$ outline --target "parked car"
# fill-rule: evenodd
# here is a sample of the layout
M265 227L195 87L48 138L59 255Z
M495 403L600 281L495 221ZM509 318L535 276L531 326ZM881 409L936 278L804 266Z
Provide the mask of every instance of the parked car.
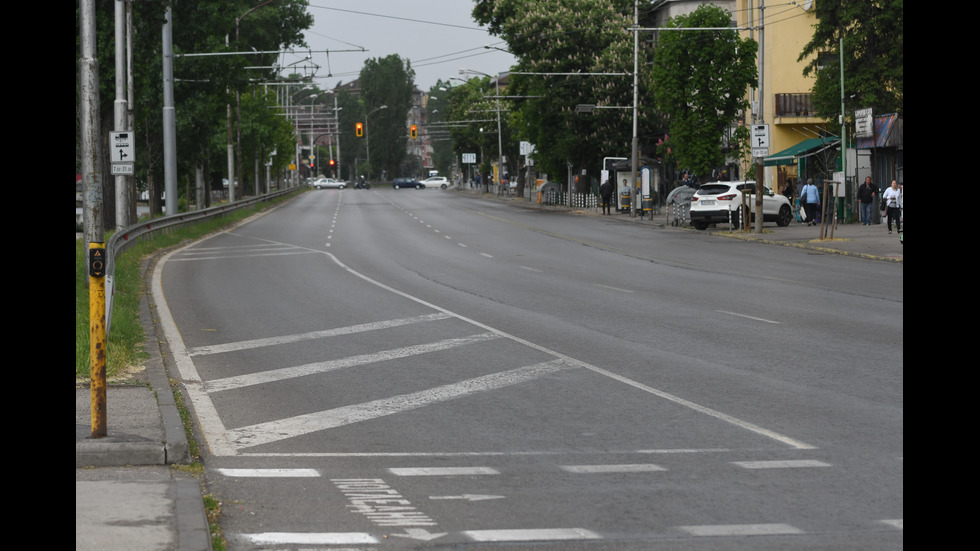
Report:
M425 188L425 185L421 182L418 181L413 178L395 178L392 185L393 189L410 188L418 189L420 190Z
M434 176L426 179L421 182L426 189L441 189L445 190L450 186L450 182L446 177L438 176Z
M347 183L340 181L330 178L319 178L313 182L312 186L317 190L334 188L335 189L344 189Z
M750 206L750 213L755 217L755 195L756 183L751 181L735 181L733 182L714 182L703 184L691 198L690 209L690 217L692 225L699 230L704 230L712 223L737 223L741 215L743 190L748 192L747 202ZM785 196L776 194L768 188L764 188L763 199L763 221L776 222L778 226L788 226L793 219L793 211L789 201Z

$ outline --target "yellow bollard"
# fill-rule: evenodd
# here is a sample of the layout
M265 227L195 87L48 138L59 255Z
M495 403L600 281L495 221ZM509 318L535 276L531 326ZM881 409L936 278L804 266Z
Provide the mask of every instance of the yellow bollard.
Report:
M105 283L106 260L105 255L105 243L93 242L89 245L90 340L91 438L99 438L107 436L106 369Z

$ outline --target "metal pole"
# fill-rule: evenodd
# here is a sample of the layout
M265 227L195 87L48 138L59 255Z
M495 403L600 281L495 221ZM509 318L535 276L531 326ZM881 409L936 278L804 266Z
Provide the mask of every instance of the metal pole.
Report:
M165 20L163 26L163 94L164 104L163 108L164 160L164 190L167 198L165 211L167 215L177 215L176 155L176 129L173 87L173 56L172 33L172 8L168 6L165 13Z
M636 217L636 187L638 167L638 5L639 1L635 0L634 5L634 59L633 82L633 130L631 146L632 151L631 172L630 192L631 200L631 217Z
M115 30L115 95L113 116L114 120L114 131L126 131L126 117L127 111L126 90L125 49L126 43L125 30L125 0L117 0L114 2ZM129 198L128 187L130 179L124 175L115 175L115 228L119 230L130 225L132 221L129 218Z
M98 65L96 50L96 32L94 0L82 0L79 4L81 57L79 61L80 122L82 153L82 173L84 185L84 227L87 250L104 250L104 233L102 179L98 170L100 155L100 127ZM106 432L105 334L105 295L104 278L89 277L90 335L91 437L98 438L106 436Z

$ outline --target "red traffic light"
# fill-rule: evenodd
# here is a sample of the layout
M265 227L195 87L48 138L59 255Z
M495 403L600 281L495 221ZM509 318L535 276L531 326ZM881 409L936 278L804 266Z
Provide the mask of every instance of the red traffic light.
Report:
M417 126L413 123L410 127L410 135L412 139L416 139L417 137Z
M330 159L329 162L329 166L333 167L334 165L335 167L335 161L334 159Z
M355 126L355 132L357 137L363 137L363 123L359 122L357 122Z

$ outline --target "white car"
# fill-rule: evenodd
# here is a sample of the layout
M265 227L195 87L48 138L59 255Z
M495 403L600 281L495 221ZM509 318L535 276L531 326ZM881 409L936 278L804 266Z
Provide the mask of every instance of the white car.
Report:
M330 178L319 178L313 182L312 186L317 190L324 189L332 188L339 189L343 190L346 186L345 182L340 181Z
M733 182L714 182L703 184L691 198L689 215L692 225L699 230L703 230L713 223L720 223L737 225L741 215L743 191L747 192L747 201L750 206L750 211L755 217L755 195L756 183L752 181L735 181ZM788 226L793 220L792 206L785 196L776 194L768 188L764 188L763 199L763 221L775 221L778 226Z
M422 181L422 183L426 189L436 189L436 188L445 190L451 185L449 181L446 177L437 176L433 176L426 179Z

